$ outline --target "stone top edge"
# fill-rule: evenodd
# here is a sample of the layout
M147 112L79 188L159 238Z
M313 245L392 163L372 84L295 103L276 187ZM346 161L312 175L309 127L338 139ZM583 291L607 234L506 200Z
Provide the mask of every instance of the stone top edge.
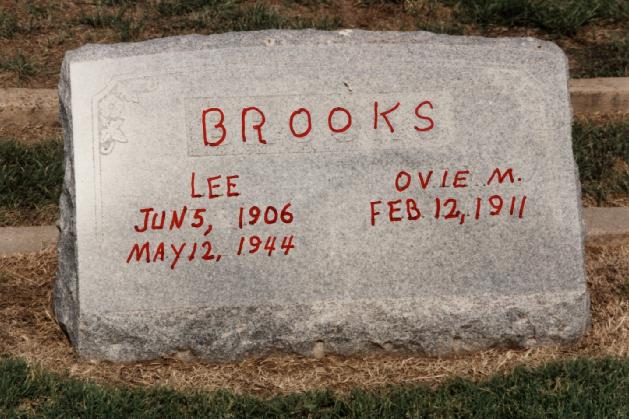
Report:
M567 58L561 48L552 42L529 37L509 37L489 38L478 36L461 36L438 34L422 31L403 32L391 31L371 31L350 29L327 31L306 29L304 30L272 30L241 32L231 32L207 35L184 35L153 39L139 42L106 44L88 44L66 52L64 58L64 65L74 63L135 56L146 56L172 52L182 52L227 48L268 47L287 45L307 45L340 44L354 45L369 44L390 44L423 43L433 45L500 47L527 50L553 56L567 63Z

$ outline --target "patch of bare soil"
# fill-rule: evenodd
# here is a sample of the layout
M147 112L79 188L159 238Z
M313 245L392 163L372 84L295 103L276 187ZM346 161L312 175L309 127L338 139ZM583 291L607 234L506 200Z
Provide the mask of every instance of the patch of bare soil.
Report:
M447 358L430 358L418 356L394 356L378 355L347 357L329 356L319 359L288 355L280 355L231 363L213 363L172 359L162 359L150 362L123 364L82 360L75 355L55 321L51 307L51 283L57 264L55 252L51 250L20 256L0 258L0 352L24 358L30 362L39 364L48 370L101 382L131 385L167 385L177 389L195 388L209 390L228 389L236 392L263 396L326 388L344 392L356 387L373 388L388 384L411 384L420 383L435 385L454 376L482 379L497 373L504 373L521 364L535 366L553 360L584 356L600 357L604 356L629 357L629 240L611 245L588 246L587 251L587 270L592 302L592 327L587 335L571 346L538 348L525 350L493 349L473 354Z

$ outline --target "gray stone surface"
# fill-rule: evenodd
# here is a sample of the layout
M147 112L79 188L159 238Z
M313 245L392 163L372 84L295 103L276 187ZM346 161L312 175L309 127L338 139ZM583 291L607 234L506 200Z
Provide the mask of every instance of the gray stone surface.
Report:
M229 360L281 351L312 355L388 351L442 355L497 346L525 347L570 342L582 335L589 325L589 304L583 262L583 236L578 179L572 154L566 57L556 45L533 39L492 39L440 36L428 33L271 31L169 38L134 44L89 45L66 54L59 88L66 143L66 179L61 205L60 266L55 288L55 312L81 356L127 362L187 351L209 360ZM172 211L206 208L201 229L195 229L188 218L181 228L135 232L134 225L143 225L139 208ZM239 208L289 204L293 222L238 226ZM295 237L287 256L282 251L237 254L241 237ZM305 138L294 138L289 129L290 113L303 106L311 110L312 130ZM333 134L327 126L329 110L341 106L352 112L352 125L346 132ZM267 144L260 144L252 125L262 121L253 112L245 123L246 143L241 140L241 108L257 105L266 114L262 132ZM216 148L203 144L202 119L206 121L209 143L218 138L218 112L201 113L214 106L223 109L226 140ZM151 243L151 262L128 260L134 244ZM399 108L389 114L394 134L381 117L374 129L374 101L379 101L381 112L400 102ZM495 169L513 169L513 181L486 183ZM412 175L411 187L397 192L394 179L402 169ZM209 199L205 179L220 175L219 198ZM488 200L496 194L504 198L504 208L492 217ZM411 198L423 216L411 222L404 204ZM198 260L205 240L211 241L214 260ZM435 171L426 190L419 187L418 172ZM434 127L414 114L417 106L428 99L434 107L419 109L419 115L433 119ZM303 113L293 120L296 133L308 127ZM227 197L226 175L232 180L239 195ZM175 265L171 244L177 249L185 242L184 254ZM451 198L457 199L457 217L448 220ZM341 127L347 119L335 113L332 126ZM453 187L453 177L459 169L466 180ZM391 216L405 219L390 223L388 209L400 206ZM206 197L192 198L191 184ZM444 170L448 170L447 187L440 187ZM164 261L157 249L165 242ZM443 202L438 219L436 197ZM194 242L199 248L190 261ZM478 220L475 202L481 202Z

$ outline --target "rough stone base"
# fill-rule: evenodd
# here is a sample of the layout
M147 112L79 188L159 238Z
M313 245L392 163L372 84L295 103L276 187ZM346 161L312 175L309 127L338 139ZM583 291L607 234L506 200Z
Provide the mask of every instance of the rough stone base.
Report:
M324 352L344 355L375 352L414 353L436 356L480 350L495 346L524 348L547 344L570 343L583 334L589 326L589 301L587 293L543 294L508 298L490 297L471 300L453 298L435 299L432 303L417 300L397 301L359 301L335 303L317 303L294 306L273 306L155 312L111 313L104 315L82 314L79 330L81 337L79 344L81 354L85 357L126 362L185 352L202 358L220 361L230 361L249 356L262 356L277 352L312 356L316 347L321 348L322 342Z

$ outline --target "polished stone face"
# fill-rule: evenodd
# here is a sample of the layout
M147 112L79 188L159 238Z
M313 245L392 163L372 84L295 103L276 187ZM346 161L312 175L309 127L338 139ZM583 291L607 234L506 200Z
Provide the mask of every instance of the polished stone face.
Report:
M585 281L579 187L572 152L566 58L556 45L533 39L490 39L441 36L425 33L272 31L169 38L134 44L89 45L66 54L59 89L66 140L66 179L61 204L60 268L55 287L55 311L81 356L125 361L147 359L186 350L209 360L225 360L280 351L310 354L313 349L345 354L381 350L439 355L503 345L524 347L573 341L587 329L589 304Z

